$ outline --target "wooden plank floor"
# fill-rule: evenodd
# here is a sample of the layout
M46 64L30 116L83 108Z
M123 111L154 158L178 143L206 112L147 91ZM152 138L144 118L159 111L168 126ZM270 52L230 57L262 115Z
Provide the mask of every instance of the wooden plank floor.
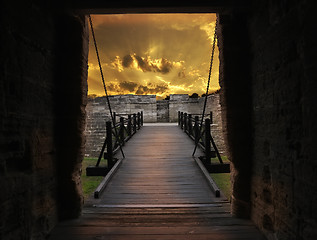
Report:
M193 158L192 154L194 147L193 141L183 132L177 126L151 125L145 127L129 141L123 149L126 156L118 170L102 194L100 199L94 200L90 203L96 205L119 204L168 204L211 203L218 201L226 201L225 198L216 198ZM197 156L204 155L198 148Z
M99 199L90 199L86 204L81 218L59 224L52 233L50 240L61 239L149 239L263 239L262 237L250 221L233 218L230 214L230 205L224 197L216 198L194 160L191 156L194 146L193 142L176 126L168 124L166 125L157 124L146 126L129 141L123 149L126 156L120 167L107 186ZM199 149L196 156L202 155Z

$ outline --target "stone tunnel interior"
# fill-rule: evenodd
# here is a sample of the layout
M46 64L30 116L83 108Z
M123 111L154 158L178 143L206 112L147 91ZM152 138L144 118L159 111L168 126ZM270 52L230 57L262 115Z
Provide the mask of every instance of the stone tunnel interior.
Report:
M1 13L0 116L0 175L1 196L0 239L45 239L59 221L80 216L83 202L80 178L81 164L84 154L85 141L84 134L87 94L88 24L85 13L121 13L216 12L218 16L218 44L220 55L220 98L224 123L225 140L229 149L229 158L232 164L232 214L242 218L250 218L269 239L316 239L317 191L316 120L316 88L317 51L314 27L316 20L316 8L313 1L271 1L267 0L247 1L210 1L183 2L176 6L164 1L152 6L144 6L140 3L123 3L119 1L101 4L96 1L78 1L74 4L53 4L49 1L25 1L18 4L6 0L2 5Z

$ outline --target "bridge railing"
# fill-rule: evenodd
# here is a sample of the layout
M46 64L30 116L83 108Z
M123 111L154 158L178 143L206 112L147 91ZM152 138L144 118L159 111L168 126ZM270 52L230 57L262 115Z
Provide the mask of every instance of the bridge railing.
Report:
M104 176L115 164L117 160L113 157L120 149L120 147L124 146L127 141L143 126L143 111L131 114L119 114L115 113L113 114L114 122L108 121L106 123L106 137L100 152L97 162L95 166L90 166L86 168L86 175L89 176L100 176L100 175ZM107 160L108 166L106 167L99 167L102 157Z
M202 114L189 114L185 112L180 112L179 110L178 115L178 124L183 131L204 151L205 155L200 157L207 168L211 172L230 172L230 168L229 164L224 164L224 163L214 140L211 134L212 112L205 114L203 123L201 123ZM211 163L211 158L217 158L220 164L221 165L215 166L217 165Z

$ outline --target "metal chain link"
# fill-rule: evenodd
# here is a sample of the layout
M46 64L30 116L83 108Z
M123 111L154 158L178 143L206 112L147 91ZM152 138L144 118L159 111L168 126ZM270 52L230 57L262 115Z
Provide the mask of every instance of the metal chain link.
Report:
M207 87L206 91L204 104L202 116L201 121L199 134L199 138L200 138L202 127L203 122L206 109L208 95L209 91L210 81L212 69L214 56L216 41L217 36L216 31L217 33L217 29L218 17L216 20L214 32L214 36L213 40L212 51L211 55L209 71ZM195 146L192 156L194 156L198 145L198 141L197 143L196 141Z
M97 44L95 37L93 25L92 20L90 15L88 15L91 28L92 35L94 43L96 53L99 66L101 77L104 89L106 96L108 106L110 113L111 119L114 126L115 133L116 137L115 135L116 139L118 136L117 130L115 126L115 121L111 107L109 97L107 91L107 90L103 73L98 49ZM121 142L119 145L121 153L123 158L125 158L125 157L124 153L122 149Z

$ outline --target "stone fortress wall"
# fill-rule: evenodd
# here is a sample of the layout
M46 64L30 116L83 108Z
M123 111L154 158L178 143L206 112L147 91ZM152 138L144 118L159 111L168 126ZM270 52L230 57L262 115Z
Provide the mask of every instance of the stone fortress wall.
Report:
M169 100L156 100L156 95L115 95L109 97L112 111L118 114L130 114L143 111L144 123L169 122L177 122L178 116L178 111L194 114L201 114L203 110L204 98L190 98L188 94L171 94ZM106 121L110 120L110 114L107 103L106 97L89 98L86 110L87 114L85 134L86 134L86 148L85 155L88 157L97 157L99 153L105 137L105 130ZM220 152L225 153L226 150L222 131L221 108L219 101L219 94L213 94L208 96L206 113L213 112L213 123L211 127L212 134L218 147Z

